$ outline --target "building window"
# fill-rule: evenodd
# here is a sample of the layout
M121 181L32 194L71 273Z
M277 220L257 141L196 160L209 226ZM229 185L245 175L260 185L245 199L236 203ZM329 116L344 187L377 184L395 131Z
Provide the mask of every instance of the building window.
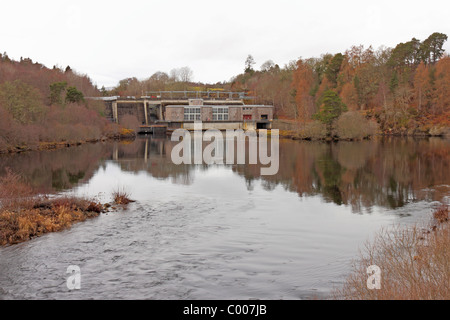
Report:
M213 121L228 121L229 118L228 113L228 107L214 107L213 110Z
M199 107L185 107L184 110L184 121L197 121L201 120L201 108Z

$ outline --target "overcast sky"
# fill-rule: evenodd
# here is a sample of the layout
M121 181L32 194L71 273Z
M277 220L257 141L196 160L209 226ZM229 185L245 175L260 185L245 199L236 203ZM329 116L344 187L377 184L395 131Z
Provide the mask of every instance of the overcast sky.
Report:
M366 2L355 0L321 1L285 0L230 0L226 1L198 0L101 1L89 0L66 1L40 0L36 1L9 1L2 4L0 23L0 50L16 60L28 57L49 67L56 65L63 67L69 65L78 72L88 74L98 86L114 86L122 79L134 76L141 80L147 78L157 71L169 72L173 68L188 66L194 71L194 80L209 83L227 80L243 71L247 55L252 54L258 68L269 59L282 66L292 60L319 56L323 53L343 52L351 46L361 44L377 48L382 45L393 47L398 43L408 41L413 37L423 40L434 32L441 32L450 36L450 0L423 1L383 0ZM450 46L448 41L445 45L446 52L450 52Z

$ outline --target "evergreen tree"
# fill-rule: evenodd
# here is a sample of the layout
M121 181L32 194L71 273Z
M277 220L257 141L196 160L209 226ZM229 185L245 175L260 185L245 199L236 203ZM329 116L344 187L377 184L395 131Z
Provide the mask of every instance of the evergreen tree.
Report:
M78 88L75 87L68 87L67 89L65 101L69 103L75 103L84 102L84 96L82 92L76 89Z
M57 104L62 105L63 103L63 101L61 95L65 90L67 86L67 82L57 82L50 84L50 95L49 100L50 98L50 104Z
M331 90L325 91L322 99L322 103L319 112L313 116L313 118L320 121L328 126L329 131L331 131L331 126L334 120L338 118L342 113L347 111L347 106L343 103L341 99L337 93Z

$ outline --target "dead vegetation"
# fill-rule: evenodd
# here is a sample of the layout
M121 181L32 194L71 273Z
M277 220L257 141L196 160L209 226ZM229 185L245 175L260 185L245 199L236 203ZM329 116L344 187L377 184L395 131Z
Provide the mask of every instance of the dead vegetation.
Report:
M131 200L130 197L131 196L130 193L123 188L119 188L119 189L114 190L112 194L113 200L116 205L126 205L130 203L134 202L134 200Z
M0 209L0 245L14 244L29 240L42 235L46 233L60 231L68 228L75 223L97 216L104 210L99 209L101 205L93 203L87 200L67 198L62 199L48 200L35 198L35 205L31 208L24 207L18 210L11 210L7 208Z
M354 263L353 270L342 288L336 290L333 296L337 299L361 300L450 300L450 233L448 219L448 206L443 205L434 211L432 222L425 226L415 225L408 228L397 227L392 230L383 230L377 234L375 240L367 244L358 261ZM377 265L381 270L381 289L371 290L367 288L368 276L367 267Z
M107 212L111 205L109 204L102 204L93 200L74 197L51 197L44 195L39 195L23 180L21 176L7 169L6 175L0 178L0 245L8 245L20 243L42 235L46 233L61 231L70 227L75 223L83 221L87 219L99 216L102 212ZM113 194L116 204L126 204L132 202L129 198L130 195L122 189Z

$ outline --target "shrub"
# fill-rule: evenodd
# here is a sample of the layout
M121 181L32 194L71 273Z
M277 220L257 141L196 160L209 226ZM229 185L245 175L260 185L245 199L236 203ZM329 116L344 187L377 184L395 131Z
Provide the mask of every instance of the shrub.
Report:
M443 206L434 213L434 218L438 220L438 225L423 226L417 225L408 228L397 227L393 230L384 230L378 233L373 242L367 244L365 249L356 263L350 275L346 280L343 287L335 291L335 298L339 299L360 300L421 300L425 299L434 300L446 300L450 299L449 285L450 281L450 230L448 220L448 210L447 206ZM381 270L381 289L371 290L367 288L368 273L366 268L373 265L378 266Z
M43 119L46 109L44 108L42 95L39 90L19 80L16 80L12 82L6 82L0 85L0 105L11 114L15 121L24 124L37 122Z
M20 175L14 172L8 168L6 168L6 174L0 177L0 209L4 208L8 208L17 207L17 203L25 204L26 200L34 195L34 191L23 179Z
M376 134L378 130L377 128L377 124L373 122L368 120L362 115L358 112L354 111L344 113L340 116L336 123L336 134L339 138L343 139L354 140L360 140Z
M302 139L321 140L326 138L327 136L327 125L322 123L319 121L314 121L305 124L300 127L296 135L297 138Z
M134 201L130 199L130 193L123 188L121 188L116 190L112 192L113 199L115 204L120 205L125 205L131 203L129 202L134 202Z

